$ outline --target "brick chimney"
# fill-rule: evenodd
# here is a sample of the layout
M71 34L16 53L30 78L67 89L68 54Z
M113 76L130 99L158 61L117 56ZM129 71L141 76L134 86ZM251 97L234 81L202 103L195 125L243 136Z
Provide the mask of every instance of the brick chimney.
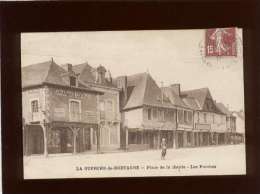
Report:
M66 65L66 69L68 72L72 72L73 71L72 68L72 64L68 63Z
M179 97L180 95L180 84L171 84L170 87Z
M105 78L106 70L104 66L99 65L97 68L97 81L96 79L97 83L101 84L105 82Z
M121 89L120 98L120 108L123 108L124 104L125 105L127 101L127 92L128 94L127 87L127 76L121 76L117 78L117 87Z

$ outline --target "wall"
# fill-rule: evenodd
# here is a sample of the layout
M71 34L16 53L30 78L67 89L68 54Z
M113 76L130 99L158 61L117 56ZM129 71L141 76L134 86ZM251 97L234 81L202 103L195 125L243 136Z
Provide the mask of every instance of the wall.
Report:
M99 91L104 92L104 94L99 96L99 106L100 106L100 102L104 102L105 104L105 117L110 120L120 120L120 116L119 101L119 91L117 90L106 88L108 89L104 88L95 87L95 90ZM106 109L106 105L108 101L111 101L113 105L112 110L113 108L113 111L109 111ZM99 107L100 110L101 107Z
M57 121L72 121L70 120L69 109L69 104L70 100L78 100L81 104L81 122L92 123L96 123L97 121L97 98L96 94L70 89L65 89L55 88L49 87L46 93L46 107L49 111L49 115L50 119Z
M143 120L143 108L140 108L132 110L125 112L124 111L125 121L128 128L140 128Z
M38 101L39 99L38 104L41 110L44 110L45 106L45 94L46 88L42 87L38 88L28 90L24 90L22 93L22 111L23 117L25 120L25 122L30 122L34 120L32 120L31 105L31 100L37 99ZM41 121L43 118L42 112L40 110L39 117Z
M144 125L150 129L171 130L176 129L176 109L169 109L157 107L144 107L143 110L143 125ZM150 109L152 110L151 115L151 120L148 119L148 109ZM164 116L160 117L159 115L159 111L162 111ZM171 116L166 117L167 112L168 112L171 111ZM153 111L155 111L157 112L157 116L155 118Z
M210 131L225 131L226 129L226 116L224 115L208 112L206 112L196 111L194 115L194 122L196 127L196 124L201 124L203 126L205 125L205 129L208 128L212 130ZM204 118L204 114L206 114L206 123L204 119ZM207 125L210 127L206 127ZM214 120L213 118L214 116Z
M22 97L23 95L23 116L27 122L32 121L31 104L31 100L35 99L39 99L39 113L42 121L44 117L42 113L44 110L46 113L46 119L50 121L70 121L69 108L69 100L74 99L80 101L81 105L81 122L92 123L97 123L97 99L96 94L79 91L68 89L63 89L51 87L42 87L40 88L23 91Z
M194 123L193 119L194 120L193 112L192 110L184 109L178 109L178 111L183 111L183 120L184 118L184 111L188 112L192 112L190 113L191 115L191 121L190 123L180 122L180 119L178 113L177 116L178 126L178 130L191 129L193 129L193 121Z
M99 104L98 102L99 107L98 108L101 112L101 120L104 121L110 121L108 122L104 122L103 127L102 125L101 131L103 132L103 136L101 133L101 145L108 146L113 146L119 147L120 145L120 119L119 98L119 90L113 88L98 86L94 86L93 84L93 88L98 91L102 92L105 94L99 96L98 99ZM112 101L112 109L108 111L108 103ZM101 101L103 104L103 108L101 106ZM103 110L101 111L102 108ZM112 122L113 124L110 123Z
M236 132L241 133L245 133L245 120L240 118L238 115L234 115L236 116Z

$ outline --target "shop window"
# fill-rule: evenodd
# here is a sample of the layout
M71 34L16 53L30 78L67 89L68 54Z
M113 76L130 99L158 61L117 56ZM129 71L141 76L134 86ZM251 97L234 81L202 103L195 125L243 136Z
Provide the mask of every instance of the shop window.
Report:
M191 132L187 132L187 141L190 145L191 141Z
M93 144L96 145L97 143L97 130L93 130L93 134L92 139L93 137L92 141L93 139Z
M117 128L113 127L111 127L110 130L110 144L117 144L118 142L118 133Z

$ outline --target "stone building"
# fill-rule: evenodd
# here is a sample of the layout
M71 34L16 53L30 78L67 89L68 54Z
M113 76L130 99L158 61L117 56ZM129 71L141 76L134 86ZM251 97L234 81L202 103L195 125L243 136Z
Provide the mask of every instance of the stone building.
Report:
M46 62L30 65L22 68L22 97L23 117L24 155L39 154L49 155L47 153L72 153L88 151L93 148L94 144L93 140L91 138L91 131L98 129L98 97L104 93L91 88L78 79L78 75L73 69L71 64L67 64L63 69L52 60Z
M95 90L103 93L103 95L98 96L98 103L100 114L99 127L100 127L98 132L97 130L91 131L91 138L94 145L98 144L97 143L97 134L99 131L100 138L100 150L103 151L115 150L120 149L120 116L119 101L119 97L120 89L116 87L113 83L113 79L111 74L109 70L108 70L103 66L99 66L95 68L91 66L87 63L81 63L83 64L73 65L73 70L77 73L79 81L80 81Z

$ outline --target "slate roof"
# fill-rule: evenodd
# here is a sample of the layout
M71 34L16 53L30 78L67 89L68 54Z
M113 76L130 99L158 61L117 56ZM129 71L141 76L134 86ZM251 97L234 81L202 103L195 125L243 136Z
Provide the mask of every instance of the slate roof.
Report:
M214 101L210 93L210 90L207 88L199 88L201 89L197 89L184 91L181 92L181 96L184 102L186 102L186 104L189 104L192 109L197 110L202 110L209 111L204 105L205 103L206 98L208 98L212 99L213 103L212 111L211 109L210 111L215 112L221 114L226 114L219 109L217 105Z
M170 100L172 104L180 107L186 108L190 108L190 106L185 103L180 97L180 96L175 93L172 88L168 87L163 87L162 89L164 93Z
M224 114L229 115L227 116L231 116L232 115L232 111L231 113L226 106L222 103L216 103L217 108Z
M48 61L44 62L27 66L23 67L22 70L22 88L36 85L40 85L44 83L49 83L54 84L61 85L65 86L66 84L62 79L60 75L63 73L65 73L67 72L53 61Z
M196 110L200 110L201 108L197 99L190 97L183 97L182 99L185 104L191 109Z
M58 65L52 60L44 62L35 64L23 67L22 70L22 88L24 88L41 85L44 84L51 84L61 86L71 87L61 78L68 73L65 69ZM79 82L79 89L83 89L87 90L91 92L98 92L92 89L91 89L85 84L80 81Z
M127 88L129 93L126 105L125 104L124 110L142 106L145 105L155 106L162 107L174 107L171 103L169 99L163 93L163 104L162 101L162 92L161 90L151 76L147 73L138 73L140 74L130 75L132 76L127 76Z
M210 98L211 96L208 88L199 88L201 89L197 89L184 91L181 92L182 97L187 97L196 99L200 108L203 108L205 100L208 94L209 96L210 94Z
M81 64L75 65L72 66L73 70L76 74L79 74L79 80L80 80L84 83L90 83L98 85L101 85L98 83L96 83L96 80L97 68L95 68L91 66L86 62ZM105 79L105 83L100 84L106 86L111 87L117 87Z

